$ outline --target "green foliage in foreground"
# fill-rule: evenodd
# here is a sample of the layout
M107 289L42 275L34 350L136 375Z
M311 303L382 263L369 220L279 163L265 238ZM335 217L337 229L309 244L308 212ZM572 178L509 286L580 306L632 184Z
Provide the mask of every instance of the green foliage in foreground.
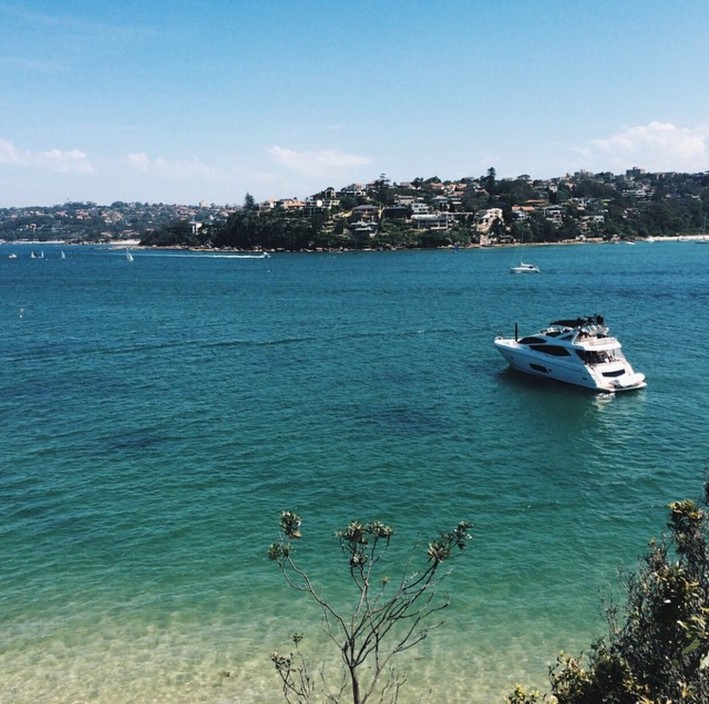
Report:
M538 692L527 693L519 686L508 699L508 704L531 704L544 701L556 704L707 704L709 700L709 554L707 548L708 525L707 512L690 500L670 503L669 540L658 542L652 541L638 570L626 580L627 598L623 608L611 605L607 610L609 634L594 643L586 656L572 657L562 654L550 672L551 694L542 697ZM709 483L705 488L704 505L707 501Z
M429 624L430 617L449 606L448 596L437 594L437 586L450 574L441 567L465 548L471 537L468 532L470 524L461 521L452 532L443 533L427 545L426 561L411 572L409 564L398 583L392 581L384 571L386 557L394 532L392 528L378 521L368 523L354 521L336 534L344 558L343 571L349 576L352 598L349 606L341 610L316 587L308 573L294 560L294 541L301 539L301 519L295 512L285 511L280 514L280 540L269 547L268 555L281 569L288 585L312 598L322 609L324 630L340 652L343 675L338 683L329 682L321 668L319 680L325 690L324 698L332 702L350 701L354 704L364 704L371 700L394 703L405 680L393 668L392 658L422 641L440 622ZM273 653L271 659L280 678L285 699L293 704L306 704L324 699L316 697L317 684L310 667L299 646L303 636L297 632L292 638L296 650L287 655Z

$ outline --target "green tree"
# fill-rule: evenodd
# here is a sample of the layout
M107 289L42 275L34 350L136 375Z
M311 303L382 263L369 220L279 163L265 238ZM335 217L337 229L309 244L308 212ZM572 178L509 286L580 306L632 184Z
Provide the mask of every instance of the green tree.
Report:
M586 657L560 656L550 675L552 699L559 704L704 704L709 701L709 554L707 550L707 513L693 501L686 500L670 503L669 538L658 542L652 541L640 566L626 581L626 599L622 609L613 603L607 609L609 634L594 643ZM539 701L537 692L526 695L519 687L508 700L511 704L530 704Z
M420 247L430 249L445 247L452 245L453 241L451 238L450 232L443 230L426 230L422 232L420 239Z
M196 247L202 245L203 241L193 228L191 223L183 220L176 220L163 226L151 231L146 232L143 236L140 241L141 246L173 247L187 246L188 247Z
M391 186L389 179L387 179L385 174L381 174L380 178L373 183L374 191L373 193L376 200L379 204L384 206L392 204L394 201L394 190Z
M268 555L280 568L288 585L314 599L322 611L324 630L339 652L344 670L337 694L327 693L327 697L336 703L349 688L352 704L365 704L375 695L396 703L404 679L398 676L391 661L398 654L416 646L441 622L429 624L430 618L448 606L449 597L437 593L437 586L451 573L441 566L463 550L470 539L469 524L461 521L453 531L444 533L429 543L426 552L427 562L414 571L405 571L399 583L393 583L384 571L385 558L394 532L392 528L378 521L367 523L355 521L336 533L352 592L352 603L343 612L314 583L308 573L294 558L294 541L301 539L301 518L295 512L283 511L280 515L280 538L268 548ZM275 653L270 657L280 677L284 696L288 702L308 703L314 701L315 685L306 660L299 649L301 633L292 636L297 651L286 656Z
M518 178L513 180L508 180L496 181L496 189L498 196L498 201L502 207L523 203L528 200L536 198L537 194L527 180L523 178Z
M243 209L247 211L254 211L257 209L254 197L249 193L247 192L244 199Z
M487 172L487 176L481 179L486 190L491 196L497 193L497 189L496 172L494 167L490 167Z

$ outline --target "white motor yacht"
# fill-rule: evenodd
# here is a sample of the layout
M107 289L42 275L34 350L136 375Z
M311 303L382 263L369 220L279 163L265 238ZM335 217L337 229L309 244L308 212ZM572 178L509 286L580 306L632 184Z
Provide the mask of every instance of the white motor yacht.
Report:
M645 375L634 371L622 352L620 343L616 337L611 336L602 316L596 315L576 319L556 321L532 336L518 338L516 324L514 338L496 337L493 344L513 368L532 375L556 380L602 392L612 392L638 389L646 387Z

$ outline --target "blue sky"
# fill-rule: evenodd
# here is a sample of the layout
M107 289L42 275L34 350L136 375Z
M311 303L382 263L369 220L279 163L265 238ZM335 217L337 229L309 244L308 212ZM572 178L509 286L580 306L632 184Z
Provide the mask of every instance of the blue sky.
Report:
M649 171L709 171L709 7L705 0L374 0L124 0L118 4L89 0L0 0L0 207L55 204L75 200L108 204L116 200L176 203L242 203L247 191L257 199L307 196L326 187L369 182L384 174L394 182L437 176L445 180L482 175L492 166L500 177L552 177L582 169L620 173L636 165Z

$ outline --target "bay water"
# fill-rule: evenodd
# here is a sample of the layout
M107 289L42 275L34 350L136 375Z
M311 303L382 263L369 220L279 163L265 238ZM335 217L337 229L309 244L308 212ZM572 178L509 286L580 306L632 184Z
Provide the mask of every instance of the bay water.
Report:
M295 510L304 518L298 555L324 591L341 600L343 563L333 532L355 518L392 524L398 558L413 548L424 563L427 540L467 519L474 538L443 586L452 600L439 629L397 663L407 679L401 702L500 702L516 683L545 688L547 668L561 650L577 654L603 633L602 596L619 592L618 567L633 568L650 538L663 534L669 501L700 496L707 462L707 357L702 335L709 325L709 247L687 242L535 247L524 253L543 270L540 275L511 275L509 249L273 255L270 259L245 259L197 252L136 250L130 263L122 250L109 247L43 245L43 258L30 258L37 245L0 246L0 701L15 704L74 702L208 704L281 702L282 697L269 654L292 649L291 633L302 632L304 651L316 662L333 656L313 605L286 587L276 567L265 558L283 508ZM648 375L646 390L613 396L525 378L511 371L491 344L495 334L532 333L553 319L602 313L635 369Z

